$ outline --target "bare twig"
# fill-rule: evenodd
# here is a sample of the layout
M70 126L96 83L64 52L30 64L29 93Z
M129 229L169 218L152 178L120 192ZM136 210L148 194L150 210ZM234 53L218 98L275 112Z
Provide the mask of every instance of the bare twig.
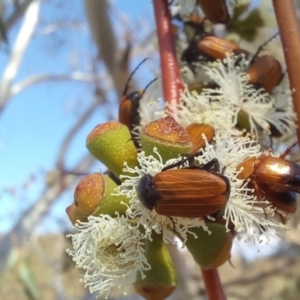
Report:
M266 279L271 277L272 276L281 275L286 274L287 276L290 272L290 268L294 266L295 266L295 259L290 257L287 257L287 261L285 265L283 266L275 267L268 271L266 271L250 278L246 278L242 277L228 282L224 284L225 289L226 288L234 286L240 286L238 287L245 286L255 283L255 282L259 283Z
M90 82L94 82L98 81L105 82L107 79L104 74L99 74L85 73L78 71L77 71L70 74L62 74L58 75L46 74L35 75L30 77L28 77L21 81L12 85L10 91L9 97L15 96L27 88L31 87L33 85L40 83L47 83L61 81L71 81Z
M217 269L207 270L203 270L202 268L202 274L206 289L207 295L209 300L225 300L227 299L222 286Z
M23 2L19 4L17 8L5 21L5 27L8 31L24 13L27 9L30 4L36 0L24 0Z
M64 140L60 148L59 154L58 155L56 164L58 168L60 168L64 169L64 163L66 156L65 158L68 149L74 137L77 133L82 127L83 125L95 111L96 109L99 105L99 101L94 101L94 103L82 114L73 127L68 133L67 137Z
M3 237L0 242L0 273L4 268L6 263L7 257L11 249L15 246L21 244L28 239L31 234L33 229L37 226L40 220L48 211L50 206L65 190L68 187L75 183L78 178L77 176L69 175L64 177L58 176L51 186L47 186L44 191L31 207L30 207L24 212L22 217L13 228L10 232ZM93 157L87 154L77 165L74 170L78 172L83 172L87 170L93 163L95 161Z
M178 278L178 282L176 290L172 296L172 299L185 299L194 300L199 299L199 279L201 282L201 276L198 268L191 254L187 251L182 251L175 245L170 242L167 246L169 251L177 273ZM204 285L201 284L204 291Z
M160 55L163 86L163 90L164 98L166 102L174 104L179 103L180 99L180 94L183 88L180 75L179 67L177 59L175 47L173 42L173 38L171 26L171 16L168 8L168 4L166 0L153 0L154 7L155 17L157 29L157 33ZM173 114L175 113L173 110Z
M26 12L23 24L16 39L10 58L6 67L4 71L3 76L0 83L0 111L1 113L5 105L9 98L10 93L11 85L18 72L23 56L32 36L38 21L40 2L40 0L35 0L30 3Z
M104 60L107 67L110 73L112 72L115 67L115 62L118 55L118 46L116 42L116 38L109 19L108 12L108 4L106 0L102 1L87 0L85 3L86 11L87 15L93 38L97 47L98 53L98 57Z
M123 51L119 49L117 41L112 28L108 13L108 3L104 0L100 1L96 0L85 0L85 3L87 15L92 34L98 51L98 55L104 62L112 78L119 96L121 99L122 92L124 88L125 83L129 75L128 66L128 58L130 49L128 48Z
M294 109L297 115L298 121L298 141L300 141L300 90L299 86L300 70L300 31L298 21L296 15L296 8L294 4L293 0L288 0L284 1L280 0L273 0L273 4L277 20L284 52L287 67L291 88L293 92L292 97L293 97Z

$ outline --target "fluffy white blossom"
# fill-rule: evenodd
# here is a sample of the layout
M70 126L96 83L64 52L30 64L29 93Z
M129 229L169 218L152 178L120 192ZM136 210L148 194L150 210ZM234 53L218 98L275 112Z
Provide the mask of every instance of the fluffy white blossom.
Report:
M139 110L138 112L141 117L141 121L137 128L140 128L136 131L140 131L142 127L153 121L163 117L165 116L165 110L164 112L165 104L162 98L154 99L150 97L151 96L145 94L141 100L140 101Z
M175 107L168 105L165 107L159 103L153 100L149 102L151 107L147 110L146 106L142 103L140 111L141 121L142 125L166 115L166 110L176 111L176 121L185 127L193 123L204 123L213 127L216 131L227 132L231 131L241 121L249 125L250 132L257 135L262 130L269 135L271 130L275 130L282 134L287 134L295 130L295 114L292 108L292 103L291 92L287 89L276 88L271 96L262 89L258 89L249 83L249 78L247 71L250 61L244 56L236 56L232 54L223 60L219 60L202 67L205 71L209 79L218 88L204 88L200 94L194 91L190 92L187 88L182 92L180 104ZM137 136L141 130L142 126L140 126L135 129Z
M249 83L249 78L246 72L249 62L245 57L237 56L232 54L223 60L218 60L205 67L206 73L213 82L218 85L218 88L210 88L204 89L202 95L210 99L211 102L219 102L221 106L225 107L233 113L233 125L237 124L240 112L245 112L248 117L251 132L258 133L257 126L258 124L265 132L270 133L270 123L281 133L285 133L289 130L294 127L295 114L291 111L291 98L290 94L284 93L285 99L275 97L267 93L262 89L258 89ZM281 110L282 106L282 100L285 104L285 108Z
M193 123L203 123L212 126L216 130L224 132L230 131L233 127L233 120L234 116L232 111L228 105L224 105L219 102L213 102L207 97L201 94L194 92L189 92L186 88L181 95L181 104L176 107L177 115L177 121L184 127L185 127Z
M127 289L136 281L136 277L139 272L144 276L143 272L151 268L144 254L144 236L137 227L131 225L126 217L120 216L113 218L108 215L101 215L99 216L90 216L87 222L78 222L76 225L78 232L69 236L72 240L73 249L67 249L68 254L72 256L75 263L78 268L82 268L85 272L82 280L89 289L91 293L98 292L97 297L101 296L107 298L112 288L118 289L125 294Z
M262 155L259 145L253 140L248 137L238 136L217 132L213 144L206 143L206 146L200 155L195 158L200 164L204 164L215 158L219 161L221 169L223 169L224 175L229 179L231 188L230 196L226 205L223 217L226 221L226 226L230 226L230 224L234 224L234 228L236 232L248 235L251 234L259 240L262 233L266 236L273 235L273 231L277 228L284 228L286 227L273 217L275 209L266 199L259 199L253 194L253 190L248 188L248 180L241 180L236 177L241 171L236 169L240 163L251 157L258 157Z

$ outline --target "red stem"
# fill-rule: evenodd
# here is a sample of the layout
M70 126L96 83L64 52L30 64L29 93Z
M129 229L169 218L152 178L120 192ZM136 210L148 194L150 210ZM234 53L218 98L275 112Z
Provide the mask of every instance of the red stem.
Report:
M161 61L163 88L163 92L166 103L167 102L176 104L180 102L180 95L183 88L174 44L171 25L171 17L168 8L167 0L153 0L157 30L157 34ZM226 298L219 278L218 271L215 269L206 271L202 269L203 278L205 283L208 296L210 300L226 300Z
M207 295L209 300L225 300L227 299L222 286L217 269L207 270L205 270L201 269L203 278L205 284Z
M172 31L171 24L171 16L169 11L168 6L167 0L153 0L157 31L158 42L161 62L162 75L163 89L163 93L165 101L174 104L180 102L180 96L183 86L181 79L175 48L173 41Z
M297 128L298 141L300 142L300 95L299 81L300 75L300 31L299 26L296 15L296 8L292 0L273 0L273 4L277 20L284 52L290 83L290 86L293 92L292 97L293 99L294 109L297 115L298 121L298 130Z

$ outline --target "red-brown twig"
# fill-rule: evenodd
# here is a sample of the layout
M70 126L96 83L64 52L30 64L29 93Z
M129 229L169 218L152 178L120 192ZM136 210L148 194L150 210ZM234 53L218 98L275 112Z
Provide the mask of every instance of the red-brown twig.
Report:
M300 31L296 15L296 8L294 4L293 0L273 0L273 4L277 20L282 43L290 82L290 85L293 92L292 96L293 98L294 109L297 115L298 121L297 123L298 127L297 136L298 134L298 141L300 141L300 90L299 82L300 74Z
M183 86L180 75L179 67L174 46L171 25L171 17L168 8L167 0L153 0L157 30L158 41L161 63L162 74L163 90L165 101L173 104L179 103L180 99L180 94L183 88ZM226 298L219 278L218 271L216 269L207 271L202 270L203 277L206 287L207 294L210 300L225 300ZM169 113L174 115L174 111Z
M157 35L160 55L161 63L162 74L163 92L165 101L172 104L179 103L180 98L180 94L183 88L180 75L179 67L176 55L175 47L173 41L171 26L171 18L168 6L167 0L153 0L157 30Z
M222 286L217 269L207 270L205 270L201 269L203 278L205 284L207 295L209 300L225 300L227 299Z

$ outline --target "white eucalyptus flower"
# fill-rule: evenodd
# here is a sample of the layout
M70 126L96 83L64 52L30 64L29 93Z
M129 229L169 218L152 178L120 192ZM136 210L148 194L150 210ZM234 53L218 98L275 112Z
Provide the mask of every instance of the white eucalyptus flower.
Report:
M233 122L234 115L232 111L228 105L224 105L220 102L212 102L209 98L202 94L199 94L193 91L191 92L186 89L181 93L181 104L176 107L177 121L184 127L185 127L193 123L203 123L212 126L216 130L220 131L225 132L231 131L234 125Z
M237 233L254 234L258 241L261 234L266 236L270 235L272 231L281 228L286 228L283 224L274 218L274 214L275 208L265 199L259 199L253 194L253 190L248 188L248 181L238 179L237 176L241 171L236 169L240 163L250 157L259 157L262 153L258 144L253 140L248 137L238 136L217 132L215 136L213 145L206 143L206 146L200 155L195 158L200 164L204 164L215 158L219 161L221 169L230 182L231 188L230 196L225 209L223 217L226 221L226 227L233 223Z
M77 268L81 268L86 271L82 280L91 293L98 292L97 297L108 297L112 288L118 289L125 294L127 289L134 283L139 272L143 275L144 271L148 270L152 267L148 263L144 253L145 240L143 235L137 227L131 225L126 217L120 216L113 218L108 215L102 215L98 216L90 216L87 222L78 222L76 225L77 233L68 235L72 240L73 249L68 249L67 253L72 256Z
M234 117L233 124L237 123L239 113L244 112L248 115L251 132L258 133L257 126L258 124L265 132L270 133L270 123L281 133L285 133L293 127L295 115L291 110L291 97L286 94L284 101L287 107L281 110L277 108L281 106L282 97L277 99L267 93L262 89L257 89L252 85L248 83L249 77L246 72L249 62L244 56L238 55L228 54L226 59L222 60L218 60L205 67L206 73L214 83L220 87L215 89L211 88L204 89L203 96L208 97L211 102L219 102L222 107L228 106L228 109L232 111Z

